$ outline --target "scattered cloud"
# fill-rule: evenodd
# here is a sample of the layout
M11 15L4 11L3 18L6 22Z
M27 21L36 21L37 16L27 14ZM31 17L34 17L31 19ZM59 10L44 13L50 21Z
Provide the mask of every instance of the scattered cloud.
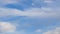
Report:
M51 28L52 30L49 30L49 31L43 32L43 34L60 34L60 27L57 27L55 29L53 29L54 28L53 26L59 25L57 21L60 21L60 19L59 20L53 20L52 18L51 21L48 18L50 17L54 18L55 16L56 18L60 18L60 8L59 8L59 2L58 2L59 0L56 1L55 3L54 2L55 0L0 0L0 21L3 21L3 22L0 22L0 33L5 34L5 33L11 33L11 34L28 34L29 33L29 34L33 34L34 33L34 34L41 34L42 33L42 30L40 29L40 27L45 31L44 28L50 29ZM28 16L26 18L20 18L20 16ZM28 19L28 17L39 17L39 18L34 18L33 19L31 18L31 19L30 18ZM47 27L45 27L46 24L45 23L50 24L50 25L48 25L48 28ZM14 22L14 24L13 23L10 23L10 20L11 20L11 22ZM29 24L27 24L26 22L29 22ZM27 32L27 30L30 30ZM18 17L16 17L17 15ZM41 17L41 19L39 19ZM46 17L46 19L44 19ZM4 21L6 21L5 23ZM9 21L8 23L7 21ZM49 23L47 23L49 21ZM14 24L16 24L15 26ZM52 29L51 27L53 27ZM35 29L38 28L38 29ZM14 17L12 18L12 17ZM47 18L47 17L49 17ZM13 21L13 20L15 20ZM40 20L42 20L40 21ZM20 22L20 21L22 21ZM19 23L19 25L18 24ZM23 23L25 23L23 24ZM38 23L36 24L36 23ZM19 26L17 27L17 26ZM49 27L49 26L51 26ZM57 3L56 3L57 2ZM58 5L58 6L57 6ZM55 7L54 7L55 6ZM18 9L19 9L19 10ZM22 11L23 10L23 11ZM47 19L48 19L48 20ZM20 24L21 24L21 25ZM31 25L32 24L32 25ZM38 26L38 27L37 27ZM21 27L21 28L20 28ZM31 29L31 30L30 29ZM34 30L34 31L33 31Z

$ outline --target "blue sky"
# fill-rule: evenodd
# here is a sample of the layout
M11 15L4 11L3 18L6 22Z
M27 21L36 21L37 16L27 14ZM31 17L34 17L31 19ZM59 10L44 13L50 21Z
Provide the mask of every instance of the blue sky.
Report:
M60 0L0 0L0 34L60 34Z

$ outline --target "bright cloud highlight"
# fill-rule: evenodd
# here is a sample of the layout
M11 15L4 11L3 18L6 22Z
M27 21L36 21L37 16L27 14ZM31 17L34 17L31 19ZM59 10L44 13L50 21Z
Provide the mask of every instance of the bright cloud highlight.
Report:
M16 31L16 26L8 22L0 22L0 32L3 33L11 33Z

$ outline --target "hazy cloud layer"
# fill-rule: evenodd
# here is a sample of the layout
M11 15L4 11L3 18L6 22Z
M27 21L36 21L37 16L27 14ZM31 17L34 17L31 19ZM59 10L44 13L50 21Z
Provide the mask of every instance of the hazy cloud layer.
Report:
M60 0L0 0L0 34L60 34L60 3L59 5L60 1ZM59 27L58 28L58 26L59 26Z

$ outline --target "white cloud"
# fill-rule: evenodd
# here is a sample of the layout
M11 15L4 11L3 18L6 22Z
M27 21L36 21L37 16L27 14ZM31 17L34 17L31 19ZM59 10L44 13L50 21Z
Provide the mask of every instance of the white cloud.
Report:
M0 16L8 16L17 15L15 14L19 13L19 11L14 9L12 9L0 8Z
M60 27L56 27L58 28L48 31L43 33L44 34L60 34Z
M8 22L0 22L0 33L12 33L16 31L16 26Z
M35 17L58 17L60 12L58 10L56 11L50 8L33 8L28 10L22 11L15 9L2 8L0 8L0 17L7 16L22 16Z
M34 32L39 33L43 31L40 29L38 29Z
M51 0L44 0L45 3L53 3L53 1Z
M19 1L17 0L0 0L0 3L5 4L10 4L17 3Z

